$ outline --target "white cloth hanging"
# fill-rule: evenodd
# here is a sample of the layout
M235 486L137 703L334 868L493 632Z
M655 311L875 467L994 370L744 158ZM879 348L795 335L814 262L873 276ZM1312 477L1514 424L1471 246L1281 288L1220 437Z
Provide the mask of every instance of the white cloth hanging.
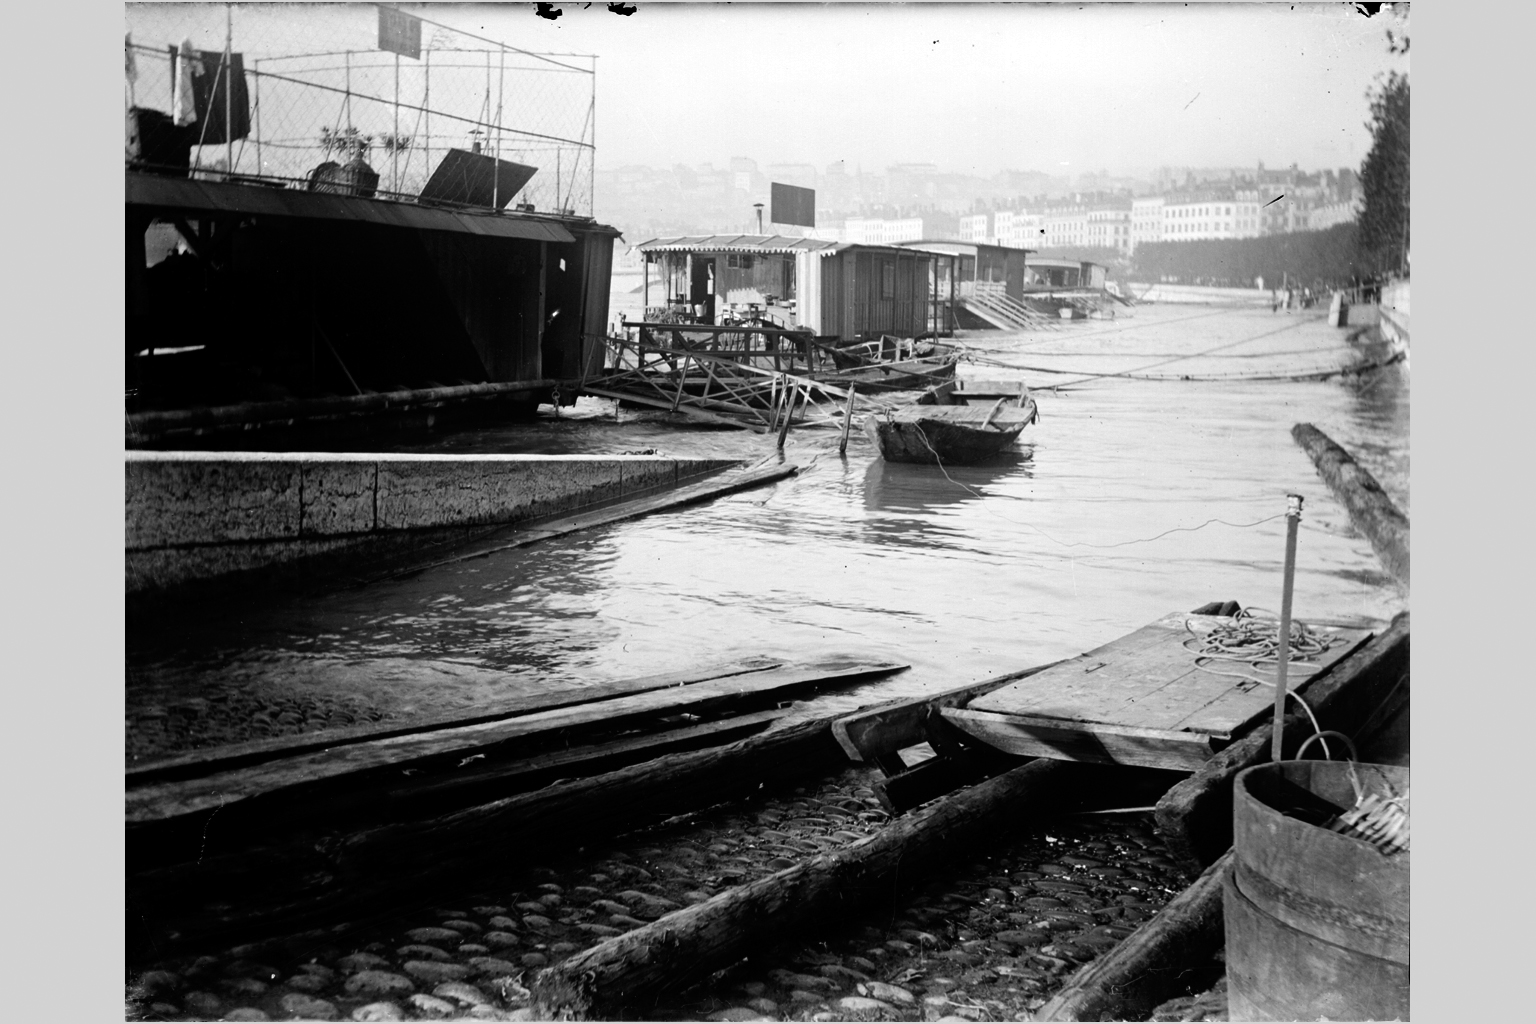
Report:
M193 75L202 75L203 69L189 38L184 38L180 45L176 63L173 111L173 123L180 128L196 122L197 117L193 86Z

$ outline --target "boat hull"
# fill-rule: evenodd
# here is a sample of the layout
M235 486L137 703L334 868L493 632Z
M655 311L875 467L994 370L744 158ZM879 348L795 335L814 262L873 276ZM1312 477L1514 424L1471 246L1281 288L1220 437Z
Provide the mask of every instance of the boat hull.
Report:
M888 417L873 415L865 420L865 429L886 461L922 464L973 464L994 458L1013 445L1033 416L1033 405L1026 410L1010 409L993 418L989 424L981 426L974 416L959 417L955 414L972 411L963 406L915 406Z

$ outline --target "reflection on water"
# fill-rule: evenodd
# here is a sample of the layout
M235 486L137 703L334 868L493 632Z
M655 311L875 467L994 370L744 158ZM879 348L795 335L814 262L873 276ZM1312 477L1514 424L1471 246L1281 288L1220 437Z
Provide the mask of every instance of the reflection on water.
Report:
M1217 381L1156 381L1100 377L1063 392L1038 391L1042 420L1031 428L1034 458L947 469L885 464L856 430L842 459L834 431L794 431L785 453L803 472L769 487L360 588L207 611L195 621L129 628L129 704L189 696L212 680L245 679L286 687L427 692L438 706L478 703L534 688L588 684L764 653L797 657L866 652L914 666L882 690L899 694L964 683L1081 652L1171 612L1225 599L1278 608L1286 492L1305 495L1294 605L1298 618L1388 618L1406 604L1289 433L1295 422L1310 421L1356 454L1406 512L1408 492L1407 373L1393 368L1357 382L1251 379L1346 363L1355 355L1342 332L1316 319L1244 310L1152 306L1109 324L1092 321L1034 335L979 334L986 361L962 366L962 375L983 380L1027 380L1036 390L1082 369L1129 368L1180 358L1168 368L1242 374ZM528 427L487 428L419 438L407 450L620 452L653 447L669 454L760 458L773 452L773 439L758 434L680 429L652 422L614 422L612 403L584 399L576 413ZM1054 375L1009 366L1050 360L1066 373Z

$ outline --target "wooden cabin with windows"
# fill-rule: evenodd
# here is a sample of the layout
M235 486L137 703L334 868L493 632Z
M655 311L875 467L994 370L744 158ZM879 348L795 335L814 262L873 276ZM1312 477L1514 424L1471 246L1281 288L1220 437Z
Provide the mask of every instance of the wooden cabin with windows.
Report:
M760 320L786 327L804 327L817 336L846 342L871 340L885 334L911 339L933 331L930 304L935 255L902 247L840 243L819 239L753 235L659 237L635 246L644 255L646 320L676 319L716 325L729 319Z

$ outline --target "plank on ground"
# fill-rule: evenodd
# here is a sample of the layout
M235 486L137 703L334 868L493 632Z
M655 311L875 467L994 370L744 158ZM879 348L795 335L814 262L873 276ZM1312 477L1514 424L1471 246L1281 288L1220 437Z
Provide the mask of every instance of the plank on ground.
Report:
M761 697L893 673L908 667L899 663L837 659L806 666L787 666L750 675L619 697L596 704L544 711L509 719L360 743L222 772L191 780L145 785L126 793L127 819L131 822L164 819L225 806L255 796L370 769L408 767L411 763L485 753L497 745L555 731L614 726L621 722L721 705L749 695Z
M620 696L779 668L785 663L782 659L753 657L714 666L522 696L488 706L482 706L434 715L414 716L407 722L348 727L307 734L251 741L157 758L127 767L126 774L129 788L153 779L211 773L279 757L333 748L352 743L499 720L533 712L591 703Z

